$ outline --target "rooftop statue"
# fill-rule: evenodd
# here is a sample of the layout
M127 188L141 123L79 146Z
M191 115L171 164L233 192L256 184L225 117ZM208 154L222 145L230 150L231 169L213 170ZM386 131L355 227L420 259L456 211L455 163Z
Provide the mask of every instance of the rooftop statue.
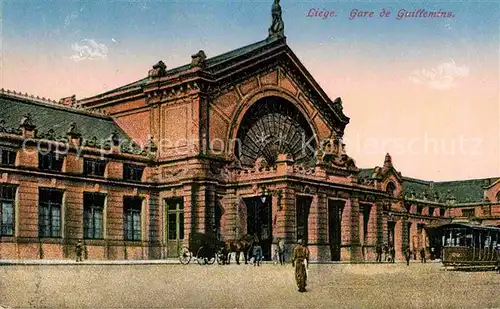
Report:
M284 23L282 19L282 11L279 2L279 0L275 0L273 5L272 8L272 24L270 28L269 29L269 37L284 37Z

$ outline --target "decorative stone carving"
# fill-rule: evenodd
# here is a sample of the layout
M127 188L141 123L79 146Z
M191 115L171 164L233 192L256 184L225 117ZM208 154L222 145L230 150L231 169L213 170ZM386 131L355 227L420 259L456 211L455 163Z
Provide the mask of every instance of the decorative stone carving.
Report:
M115 146L119 144L120 142L120 140L117 132L113 132L110 136L109 139Z
M81 136L81 135L77 127L75 122L72 122L67 132L67 135L73 138L77 138Z
M0 133L6 133L20 135L22 134L22 131L18 129L9 127L6 124L4 119L0 119Z
M167 67L164 63L164 62L160 60L157 64L153 65L153 67L150 71L149 69L148 76L151 78L157 78L166 76L166 71Z
M333 101L333 107L334 109L343 110L342 98L338 97Z
M194 54L190 57L192 57L191 67L198 67L203 66L205 61L207 57L203 50L200 50L198 53Z
M28 130L34 130L36 126L35 125L30 112L22 117L20 124L20 127L25 129Z
M255 164L254 166L256 171L259 171L269 166L265 158L261 157L260 157L256 159Z
M154 140L153 136L149 136L147 143L145 147L145 149L149 152L156 152L158 148L154 142Z
M269 29L269 38L279 37L278 38L284 37L284 23L282 17L282 12L281 7L279 3L281 1L277 0L274 0L274 2L272 8L272 23L270 28Z
M184 172L184 169L182 168L164 168L163 171L163 178L175 177L179 175Z

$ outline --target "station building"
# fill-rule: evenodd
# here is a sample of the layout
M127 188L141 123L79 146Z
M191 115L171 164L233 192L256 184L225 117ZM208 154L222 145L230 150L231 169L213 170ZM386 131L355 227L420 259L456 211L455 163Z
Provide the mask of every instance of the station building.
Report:
M380 167L360 169L344 149L343 136L350 119L343 113L343 100L329 98L287 44L279 1L275 1L272 10L272 24L266 39L214 57L207 57L203 50L193 54L188 65L170 69L161 60L152 67L144 78L110 91L80 100L74 96L55 101L3 89L0 94L0 259L74 259L77 239L83 239L86 259L159 259L178 256L180 248L189 243L189 235L194 232L210 233L224 240L238 239L247 234L258 235L267 259L281 237L290 249L300 238L307 242L313 260L354 261L375 260L375 245L393 244L399 259L406 247L417 250L423 247L429 252L432 242L426 234L426 227L464 217L488 225L500 225L500 177L486 179L443 182L424 181L405 177L395 168L388 153Z

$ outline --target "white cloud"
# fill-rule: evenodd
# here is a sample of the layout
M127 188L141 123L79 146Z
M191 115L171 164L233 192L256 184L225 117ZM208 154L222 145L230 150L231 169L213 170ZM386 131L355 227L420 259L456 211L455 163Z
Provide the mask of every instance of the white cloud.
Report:
M87 59L91 60L94 59L107 59L108 48L103 44L98 43L92 39L85 39L80 42L74 43L71 47L76 53L69 58L75 61L79 61Z
M69 26L72 21L77 19L78 15L78 13L77 12L73 12L72 14L66 16L65 19L64 23L65 27L64 25L65 28Z
M417 70L413 71L411 76L409 78L413 83L418 84L422 84L427 86L433 89L441 90L445 90L450 89L456 86L455 82L459 79L469 76L469 68L466 66L458 66L453 59L451 61L442 63L435 68L430 70L426 69Z

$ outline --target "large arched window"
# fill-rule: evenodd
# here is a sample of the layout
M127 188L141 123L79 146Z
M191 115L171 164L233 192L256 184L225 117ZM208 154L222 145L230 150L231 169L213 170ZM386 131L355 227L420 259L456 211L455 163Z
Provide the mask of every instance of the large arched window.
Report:
M284 99L279 97L265 97L253 104L246 112L238 130L235 154L244 166L253 166L258 158L264 158L268 165L274 165L279 154L288 154L292 155L296 163L306 166L313 166L315 162L314 153L316 149L316 144L312 130L304 116L295 105Z
M394 183L393 182L389 182L386 187L386 193L392 196L395 196L396 187Z

